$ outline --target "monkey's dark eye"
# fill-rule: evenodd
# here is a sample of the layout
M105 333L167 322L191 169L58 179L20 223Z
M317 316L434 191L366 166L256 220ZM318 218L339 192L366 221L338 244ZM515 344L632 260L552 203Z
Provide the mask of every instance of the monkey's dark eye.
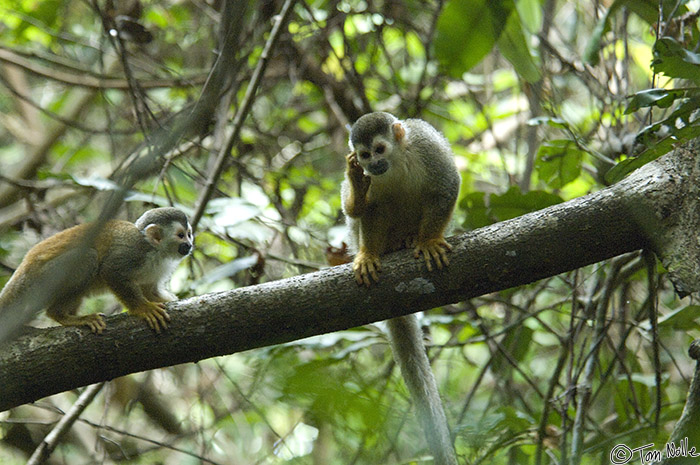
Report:
M376 153L381 155L382 154L385 152L385 146L383 145L378 145L375 149L375 151Z
M366 159L370 158L370 153L366 151L361 151L359 155L361 159Z
M178 238L183 239L185 238L185 233L183 232L179 232L177 235Z

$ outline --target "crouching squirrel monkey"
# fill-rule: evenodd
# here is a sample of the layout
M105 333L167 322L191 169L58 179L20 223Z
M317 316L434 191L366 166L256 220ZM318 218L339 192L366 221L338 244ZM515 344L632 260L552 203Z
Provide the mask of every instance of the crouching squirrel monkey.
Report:
M347 168L341 189L342 205L350 231L351 244L357 249L353 264L354 276L358 284L368 286L377 281L381 269L380 255L406 247L413 247L416 259L422 255L428 271L448 265L448 253L452 247L445 241L443 234L450 220L459 193L460 177L455 165L451 149L445 138L431 125L420 119L399 120L389 113L377 112L361 116L351 128L350 139L351 152L347 157ZM416 406L418 415L436 464L441 465L456 465L457 461L446 418L423 342L422 333L414 314L387 321L392 350Z
M112 220L105 223L91 243L86 245L92 224L83 224L67 229L42 241L31 248L0 294L0 311L26 299L38 280L56 279L56 275L65 275L61 290L49 297L46 311L48 316L62 325L71 326L88 326L95 333L101 333L106 327L103 317L98 314L76 316L77 311L84 296L110 290L130 313L146 320L149 326L158 333L170 321L163 302L177 300L165 287L178 263L193 250L193 232L186 215L176 208L156 208L146 212L135 222ZM34 309L21 309L30 312Z

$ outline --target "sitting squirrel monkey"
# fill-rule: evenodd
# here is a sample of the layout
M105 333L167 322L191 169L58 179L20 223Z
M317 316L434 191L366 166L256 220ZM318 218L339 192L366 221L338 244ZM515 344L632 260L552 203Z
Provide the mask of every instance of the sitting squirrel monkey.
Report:
M444 240L444 232L448 225L459 193L460 179L449 144L442 134L425 121L418 119L399 120L389 113L377 112L363 115L352 126L350 134L351 153L347 156L345 179L341 187L342 207L347 219L351 242L356 251L353 263L354 276L357 283L368 287L379 280L380 256L391 251L413 246L416 259L422 255L428 270L440 269L449 264L447 254L452 247ZM414 402L436 465L456 465L457 461L446 418L423 342L422 332L414 314L387 321L392 350Z
M88 223L72 227L42 241L31 248L0 294L0 311L25 299L38 280L55 279L57 274L65 275L62 289L49 297L46 311L48 316L62 325L71 326L88 326L95 333L101 333L106 327L103 317L98 314L76 316L77 311L85 295L110 290L130 313L146 320L149 326L158 333L170 320L163 303L177 299L165 288L175 268L183 258L191 253L193 248L193 232L186 215L176 208L157 208L146 211L135 223L121 220L112 220L105 223L89 246L86 242L93 225Z

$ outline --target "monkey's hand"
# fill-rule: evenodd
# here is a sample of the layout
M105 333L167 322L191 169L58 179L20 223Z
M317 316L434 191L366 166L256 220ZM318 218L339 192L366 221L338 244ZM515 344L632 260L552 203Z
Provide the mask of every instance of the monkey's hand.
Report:
M440 237L441 238L436 238L419 241L417 241L414 251L414 258L420 258L420 254L423 254L428 271L432 271L432 266L431 259L433 259L438 270L450 264L446 254L453 248L445 240L444 238Z
M371 179L369 176L364 175L364 171L357 160L357 155L355 150L346 156L347 166L347 174L348 178L353 185L353 188L357 190L359 194L365 194L370 185Z
M155 302L146 301L133 309L129 309L129 312L140 318L145 319L151 329L155 330L157 334L161 332L161 328L166 329L167 327L167 322L171 320L165 308L164 302Z
M91 314L79 316L71 315L54 314L50 317L65 326L88 326L93 333L100 334L106 328L106 324L101 314Z
M106 328L106 324L101 314L92 314L90 315L85 315L81 317L84 321L83 324L89 326L93 333L100 334Z
M363 284L369 288L373 279L376 283L379 279L377 273L381 271L380 256L362 250L357 253L353 262L353 269L356 282L360 285Z

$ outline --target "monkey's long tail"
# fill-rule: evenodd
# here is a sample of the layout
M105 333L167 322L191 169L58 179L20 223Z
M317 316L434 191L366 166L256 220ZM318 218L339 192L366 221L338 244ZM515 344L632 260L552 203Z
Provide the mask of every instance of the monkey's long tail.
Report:
M387 321L391 345L394 357L400 368L402 375L417 409L418 418L423 427L428 444L434 457L435 465L458 465L454 447L435 379L423 343L422 331L414 314L402 317L396 318Z

